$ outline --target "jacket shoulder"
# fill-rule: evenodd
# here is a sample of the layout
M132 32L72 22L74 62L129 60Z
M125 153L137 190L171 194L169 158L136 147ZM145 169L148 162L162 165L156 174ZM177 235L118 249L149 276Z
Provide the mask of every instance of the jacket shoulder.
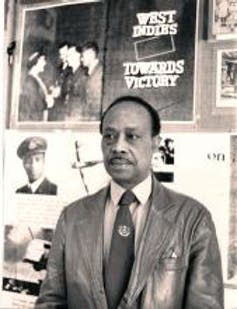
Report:
M57 185L56 185L48 180L49 179L45 178L36 191L36 193L41 194L52 195L56 195L57 193Z
M25 193L27 188L27 185L25 185L21 187L16 190L16 193Z
M206 217L211 218L210 212L209 211L205 205L196 199L188 195L178 192L174 190L161 185L161 189L163 192L164 197L165 195L166 203L167 205L171 205L173 210L178 213L182 216L187 217L187 216L196 217Z
M99 208L98 205L99 203L101 206L102 202L104 205L107 196L108 188L107 186L101 189L95 193L84 197L73 202L64 208L64 213L66 217L75 218L73 217L88 215L88 213L94 212Z

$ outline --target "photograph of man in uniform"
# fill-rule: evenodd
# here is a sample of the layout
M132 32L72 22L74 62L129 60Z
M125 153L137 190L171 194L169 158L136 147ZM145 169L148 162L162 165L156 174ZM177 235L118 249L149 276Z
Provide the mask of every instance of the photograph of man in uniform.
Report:
M102 149L105 167L112 179L108 185L96 193L75 202L64 209L58 221L48 261L46 279L42 284L40 294L36 304L37 309L57 307L75 309L79 306L84 309L101 308L142 308L146 309L167 308L183 309L196 308L208 308L219 309L223 308L223 287L220 255L214 225L208 210L196 200L168 189L157 181L151 171L152 154L157 148L159 143L160 121L158 113L148 102L136 97L121 97L113 102L103 114L100 127L102 138Z
M17 154L20 159L22 159L23 165L28 178L28 184L24 185L24 186L17 189L15 193L37 194L52 195L57 195L57 185L56 185L48 180L45 175L45 155L47 148L47 142L44 138L40 137L29 137L24 140L19 146L17 150Z

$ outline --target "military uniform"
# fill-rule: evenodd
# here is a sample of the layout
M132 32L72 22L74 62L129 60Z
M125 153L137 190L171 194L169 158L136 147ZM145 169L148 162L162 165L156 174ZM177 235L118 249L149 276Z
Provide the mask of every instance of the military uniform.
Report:
M20 159L24 160L25 157L33 156L33 155L41 153L43 154L46 152L47 148L47 142L44 138L36 136L32 137L30 137L25 139L19 146L17 150L17 154ZM18 188L15 193L37 194L54 195L58 194L57 193L57 185L51 182L45 177L43 177L41 182L37 185L36 190L32 190L31 185L32 184L27 184L22 187ZM36 183L39 180L35 180Z

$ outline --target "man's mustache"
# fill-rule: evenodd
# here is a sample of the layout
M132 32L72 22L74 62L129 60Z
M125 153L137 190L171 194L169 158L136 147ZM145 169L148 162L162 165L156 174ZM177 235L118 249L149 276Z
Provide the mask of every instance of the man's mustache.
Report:
M121 163L130 164L134 164L134 160L133 160L129 158L125 155L114 155L110 157L109 156L108 162L113 164L114 163Z

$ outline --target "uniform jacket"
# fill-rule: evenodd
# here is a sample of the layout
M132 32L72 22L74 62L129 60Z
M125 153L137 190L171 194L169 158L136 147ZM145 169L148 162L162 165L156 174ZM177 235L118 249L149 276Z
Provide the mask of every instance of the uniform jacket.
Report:
M137 252L128 287L118 308L123 309L141 308L150 309L223 309L223 288L220 257L216 237L215 229L209 213L203 206L193 199L169 190L154 180L153 185L151 206L141 242ZM50 254L46 279L42 285L41 292L36 305L36 309L44 309L63 308L76 309L80 308L87 309L107 309L103 280L103 220L105 203L109 188L105 188L97 193L74 203L63 211L58 222L55 235Z
M39 85L35 78L32 76L28 75L24 81L23 88L23 90L20 96L19 109L19 121L42 121L43 119L43 113L46 107L45 96L45 95Z
M55 195L57 194L57 185L56 185L51 182L46 178L43 181L34 193L35 194ZM29 189L28 185L26 185L22 187L17 189L16 192L17 193L23 193L32 194L32 193Z
M85 83L86 95L86 106L84 109L84 115L85 119L88 117L94 120L99 120L100 116L101 108L101 103L102 83L102 75L103 71L102 64L99 62L94 69L91 74L91 75L87 76L86 85Z

